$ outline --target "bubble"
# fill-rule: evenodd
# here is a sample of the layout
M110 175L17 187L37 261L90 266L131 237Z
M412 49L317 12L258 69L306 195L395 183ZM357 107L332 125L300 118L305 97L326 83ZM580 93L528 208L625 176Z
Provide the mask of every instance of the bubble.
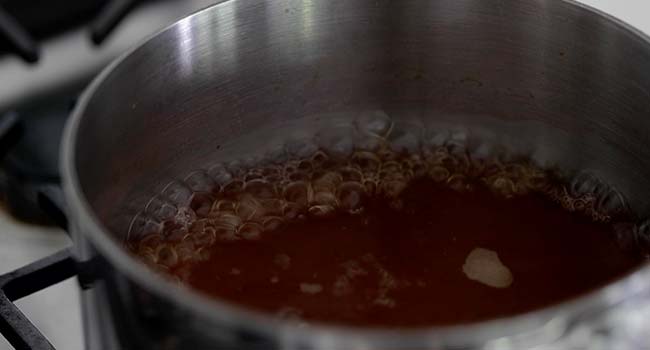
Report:
M311 201L313 194L311 185L307 182L303 181L297 181L291 183L285 187L283 195L286 200L290 202L294 203L300 206L305 206Z
M314 181L312 186L314 191L327 192L334 192L339 184L344 180L340 173L332 171L329 171L320 176Z
M315 193L313 197L313 203L317 205L329 205L334 207L338 206L338 200L334 192L336 189L335 187L332 192L328 191L320 191Z
M381 111L362 112L357 118L355 124L358 130L363 133L367 133L379 137L386 138L390 134L393 127L393 121L385 112Z
M446 148L450 158L456 160L456 167L461 166L465 172L469 167L471 162L468 155L468 151L465 144L459 143L450 143Z
M245 165L243 164L242 160L233 160L226 164L225 166L228 172L234 177L242 177L245 175L246 169Z
M371 152L365 151L357 151L352 156L352 163L358 166L362 173L379 171L378 170L381 164L381 162L377 155Z
M195 220L196 220L196 215L194 211L189 207L181 207L183 208L179 208L174 218L174 221L184 227L189 227L190 224Z
M275 164L281 164L289 160L290 156L285 150L284 144L275 144L269 145L264 157L268 162Z
M389 161L396 160L398 159L400 155L396 152L388 147L381 146L376 152L377 156L383 161Z
M283 176L287 177L297 172L298 170L298 166L299 162L297 160L293 160L285 163L282 168L282 172Z
M311 161L314 166L315 167L319 167L326 163L329 159L329 157L324 151L320 150L319 150L311 156Z
M236 204L234 201L227 199L220 199L215 202L214 203L211 209L211 213L217 214L221 213L226 212L234 213L236 209Z
M615 189L611 189L600 196L596 204L595 209L600 213L611 216L621 214L625 212L627 207L624 197Z
M226 167L222 164L217 164L208 169L207 175L211 177L215 183L221 186L231 181L233 177L231 173L227 171Z
M221 228L236 229L242 222L241 218L237 215L230 213L221 213L214 219L213 226L216 228Z
M245 175L243 179L244 182L246 183L251 181L258 180L262 179L264 177L262 173L261 169L250 169Z
M523 180L528 188L535 191L543 191L549 186L549 182L546 174L538 170L531 170L526 176Z
M281 228L284 223L284 221L281 217L275 216L269 216L264 218L262 224L264 231L274 231L280 228Z
M411 168L418 165L423 165L424 163L424 159L421 154L411 154L405 159L403 159L402 163L403 168L405 166Z
M354 181L358 182L362 181L363 177L363 175L358 166L345 166L339 170L339 173L343 182Z
M165 241L170 242L176 242L181 240L186 235L188 231L188 227L182 225L174 221L167 221L163 223L163 227L162 231L164 236Z
M163 189L162 194L169 202L175 205L180 206L184 206L189 205L190 200L193 193L186 185L178 181L175 181L170 183Z
M446 182L450 175L451 175L449 170L446 168L442 166L433 166L429 172L429 174L430 178L437 182Z
M198 217L207 217L211 210L212 206L214 202L214 197L209 193L199 192L193 194L190 204L190 208L195 212Z
M560 203L563 207L565 209L569 211L575 211L575 208L574 199L567 195L565 195L560 198Z
M343 210L350 211L358 210L362 205L363 200L365 195L366 188L358 182L345 182L339 186L338 193L338 198L340 206Z
M230 197L235 195L241 192L243 189L245 185L244 181L238 179L234 179L229 182L223 186L222 193L226 196Z
M260 170L263 177L268 181L270 181L269 178L278 177L278 176L282 176L282 168L278 166L274 165L270 165L265 167Z
M393 181L409 182L411 176L409 170L402 170L404 171L390 173L378 174L380 175L384 175L381 177L377 177L376 181L377 181L381 184L382 182L385 183Z
M372 180L364 180L363 183L364 188L367 195L372 196L376 194L378 186L376 182Z
M270 183L264 180L260 179L257 179L246 182L243 190L250 194L256 198L263 199L268 199L276 197L276 192L274 186Z
M306 137L301 137L290 140L285 144L285 150L288 155L293 158L304 158L310 156L316 152L319 147L313 142L313 138L305 136Z
M457 162L454 158L450 156L446 148L438 148L431 153L426 155L425 160L429 167L441 166L449 170L454 169Z
M169 268L174 266L178 263L179 259L178 260L178 255L175 249L168 245L159 245L159 248L156 253L157 257L157 263Z
M380 149L386 143L385 139L373 135L361 134L355 137L354 141L354 145L356 149L368 151L376 151Z
M647 220L638 225L638 226L636 230L636 239L638 243L639 246L644 248L645 249L650 249L650 220ZM650 252L646 252L646 254L649 254Z
M398 197L401 193L407 186L407 182L403 180L390 180L388 181L383 181L380 186L382 194L388 198L394 198Z
M382 164L381 163L380 171L387 174L400 173L402 172L402 164L396 161L392 160L391 161L387 161Z
M449 138L445 144L449 147L460 147L465 148L468 144L469 134L468 130L458 128L450 131Z
M156 252L155 251L152 247L143 245L138 243L138 244L131 246L132 249L137 252L138 255L150 254L154 254Z
M166 201L166 199L156 196L149 201L145 207L145 211L149 217L160 222L174 217L178 210L176 206Z
M128 235L129 239L136 239L142 237L147 234L154 234L156 237L160 232L162 225L158 222L153 220L148 216L142 213L138 213L133 219L131 223L129 228Z
M474 165L482 165L486 163L490 162L497 158L497 151L495 147L491 144L486 142L483 142L476 147L470 154L470 159Z
M227 213L223 213L217 218L213 220L213 226L216 238L222 241L230 241L239 239L236 234L237 229L241 224L241 219L237 216L233 214Z
M176 245L176 251L178 255L181 262L187 261L193 258L194 251L197 249L191 237L191 235L187 235L183 240Z
M158 259L154 252L151 250L145 250L147 251L142 251L138 252L138 254L144 263L150 266L150 267L154 267L158 263Z
M581 212L583 212L588 209L588 206L587 201L586 201L582 199L576 199L572 202L572 206L574 210Z
M262 207L265 214L266 215L282 215L284 203L284 201L280 199L273 198L271 199L263 199L259 201L261 206Z
M443 156L441 155L439 159L439 164L448 169L452 172L467 173L470 167L469 160L460 156L455 156L448 154Z
M202 218L193 222L189 227L188 231L191 233L203 231L206 227L210 225L210 223L209 219ZM190 235L183 237L183 240L187 239Z
M420 147L420 142L421 138L417 129L417 126L414 126L409 129L401 130L395 130L388 141L389 141L391 149L396 152L403 153L408 153L417 152Z
M509 178L500 176L493 179L490 184L492 190L498 194L507 198L512 197L515 192L515 185L513 181Z
M238 240L239 238L236 234L236 228L228 225L227 225L220 224L214 227L215 237L220 241L225 242Z
M186 177L184 181L187 186L191 191L196 192L213 192L218 185L215 182L205 171L200 170L192 173Z
M150 233L143 237L139 242L139 247L142 248L147 248L154 249L158 247L162 242L162 237L160 234L154 233Z
M335 208L331 205L314 205L309 208L308 213L312 216L321 218L330 216L335 213Z
M581 172L572 179L570 186L570 193L575 196L580 196L595 193L598 188L602 186L602 184L593 174L585 172Z
M266 159L264 157L260 157L253 155L254 156L249 156L242 158L239 160L240 166L244 171L248 170L249 171L257 171L260 169L253 169L254 167L258 167L264 163L262 162Z
M257 223L249 222L245 223L239 227L238 233L243 239L248 240L257 240L261 238L261 235L264 230L262 225Z
M425 129L423 137L425 146L432 148L436 148L439 147L444 146L451 137L450 131L446 129L441 129L438 127L434 127Z
M199 261L204 261L209 259L210 254L209 250L203 247L198 247L194 255L196 260Z
M288 180L291 182L305 181L305 182L310 180L310 174L305 172L294 172L287 177L287 181Z
M298 171L305 172L309 173L312 172L314 167L313 166L310 160L300 160L297 167L298 169Z
M215 241L217 232L214 228L210 227L206 227L202 230L191 234L192 241L196 246L201 247L208 247L212 245Z
M286 202L283 207L283 215L286 219L291 220L297 219L302 212L304 207L296 203L290 202Z
M448 178L447 181L447 185L454 190L461 192L469 189L467 179L465 175L461 174L454 174Z
M340 126L327 129L320 132L317 136L317 141L320 147L332 156L341 158L346 157L352 152L355 146L353 135L353 129L348 126Z
M238 201L236 205L236 213L241 219L245 221L254 219L259 218L265 215L264 209L263 208L259 201L252 196L248 194L241 196Z

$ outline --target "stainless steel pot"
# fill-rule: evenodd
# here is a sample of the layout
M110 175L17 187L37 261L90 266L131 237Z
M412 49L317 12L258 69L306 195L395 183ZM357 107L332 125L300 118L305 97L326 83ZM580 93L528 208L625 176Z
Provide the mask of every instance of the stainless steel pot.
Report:
M515 317L459 326L409 330L358 329L318 325L300 328L221 301L210 300L167 282L146 269L121 247L132 216L169 183L200 165L254 153L264 147L265 133L286 122L298 122L305 116L328 113L351 115L370 110L384 110L399 121L407 113L423 120L439 118L449 123L485 125L543 160L570 169L589 169L618 189L641 216L650 212L650 70L650 39L622 22L572 1L514 0L365 0L343 1L288 0L233 0L219 4L176 23L114 62L88 88L68 125L63 148L64 185L80 259L95 259L102 278L95 284L124 340L159 349L248 348L330 349L517 348L552 342L572 329L616 310L620 303L650 296L650 267L645 267L595 292L563 304ZM182 195L171 186L166 193L172 197Z

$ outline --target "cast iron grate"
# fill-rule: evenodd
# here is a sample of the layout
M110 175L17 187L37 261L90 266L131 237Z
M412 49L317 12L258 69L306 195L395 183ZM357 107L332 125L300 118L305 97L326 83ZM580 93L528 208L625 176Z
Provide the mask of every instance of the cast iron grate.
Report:
M37 63L40 57L39 41L49 38L77 26L89 24L90 38L94 44L98 45L102 43L125 17L144 0L70 0L62 1L16 0L0 0L0 54L10 52L16 54L26 62L31 63Z

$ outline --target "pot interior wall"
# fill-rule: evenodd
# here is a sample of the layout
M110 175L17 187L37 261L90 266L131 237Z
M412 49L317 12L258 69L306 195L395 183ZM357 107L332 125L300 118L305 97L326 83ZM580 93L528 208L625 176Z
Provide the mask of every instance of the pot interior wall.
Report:
M231 0L177 23L126 57L106 78L91 97L79 126L75 161L82 190L98 216L117 238L126 234L130 218L170 180L182 178L196 168L266 150L268 135L292 137L314 124L299 122L304 118L350 118L367 111L384 111L396 120L443 121L449 125L479 126L514 142L519 151L531 152L542 161L570 169L590 169L623 192L641 216L650 210L650 146L650 43L621 25L565 1L509 0L497 1L465 0L353 1Z

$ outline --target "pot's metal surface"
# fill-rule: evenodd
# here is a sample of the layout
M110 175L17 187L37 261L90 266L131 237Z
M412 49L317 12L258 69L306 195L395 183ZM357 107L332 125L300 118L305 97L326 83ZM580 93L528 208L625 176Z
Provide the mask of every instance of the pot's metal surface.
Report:
M211 301L163 281L135 261L120 247L132 215L166 184L202 164L242 156L264 146L264 133L275 125L316 114L341 112L350 115L369 110L384 110L398 120L407 114L422 119L439 117L447 122L489 124L494 118L505 126L495 131L508 136L539 159L572 169L590 169L623 192L640 215L650 213L650 146L650 41L643 35L609 17L569 1L513 0L486 1L476 0L361 0L355 1L237 0L225 2L178 22L110 66L88 89L68 126L64 147L65 189L78 242L90 241L79 253L84 259L97 254L105 275L97 285L125 339L160 348L207 348L217 343L230 348L247 346L327 349L493 347L523 348L532 344L553 342L566 331L590 322L624 300L634 305L636 298L650 290L650 268L645 267L626 278L578 300L517 317L462 326L400 331L355 329L320 326L301 328L220 302ZM238 140L249 140L245 148Z

